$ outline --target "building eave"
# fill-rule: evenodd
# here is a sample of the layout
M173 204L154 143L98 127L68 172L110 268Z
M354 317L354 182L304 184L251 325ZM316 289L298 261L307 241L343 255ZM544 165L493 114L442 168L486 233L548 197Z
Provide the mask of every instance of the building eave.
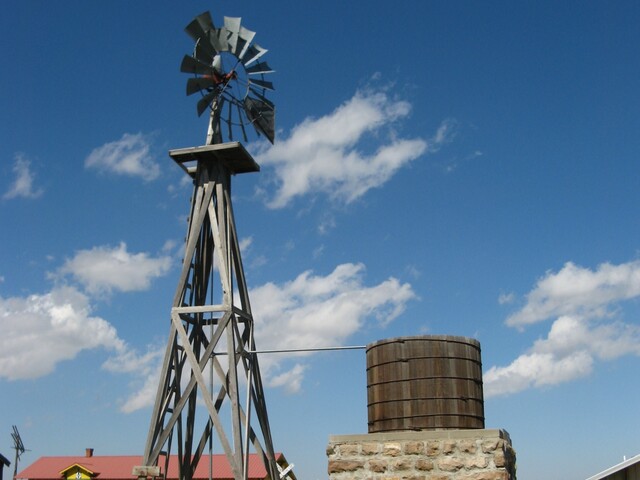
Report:
M640 462L640 454L631 458L609 468L593 476L586 479L587 480L601 480L630 466Z

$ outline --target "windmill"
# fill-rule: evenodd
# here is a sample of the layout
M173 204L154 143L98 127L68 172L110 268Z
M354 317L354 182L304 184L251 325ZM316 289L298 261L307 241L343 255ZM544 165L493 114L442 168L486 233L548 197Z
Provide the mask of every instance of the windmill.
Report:
M276 462L253 334L254 325L231 201L231 175L260 171L259 166L236 138L247 140L247 127L252 126L258 134L274 142L274 105L266 97L266 90L273 90L273 85L263 76L273 71L265 62L259 61L267 51L252 42L256 33L241 26L241 18L224 17L224 26L216 27L208 12L198 15L185 29L195 42L193 55L184 57L180 70L194 75L187 82L187 95L202 93L196 107L199 115L210 110L206 146L169 151L169 156L193 179L194 188L187 230L184 259L172 305L170 331L143 458L143 465L134 469L134 475L141 477L166 475L170 455L177 454L180 480L192 480L197 464L211 451L213 443L224 452L236 480L248 478L248 457L252 451L263 463L269 477L274 480L287 475Z

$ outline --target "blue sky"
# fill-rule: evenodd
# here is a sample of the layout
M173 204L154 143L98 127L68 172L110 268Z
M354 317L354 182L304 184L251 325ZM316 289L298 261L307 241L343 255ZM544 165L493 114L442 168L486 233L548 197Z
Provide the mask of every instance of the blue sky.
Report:
M507 429L517 450L519 480L585 478L639 452L638 386L640 262L639 90L640 6L635 2L315 2L9 2L0 18L2 68L0 150L0 453L12 458L11 425L17 425L27 448L21 467L44 455L73 455L93 446L98 454L142 454L151 411L157 362L165 344L191 193L182 171L168 158L167 150L204 144L207 120L196 116L194 98L184 96L186 75L179 72L180 60L194 47L183 29L194 16L208 9L218 23L224 15L239 16L269 53L264 57L274 69L277 134L275 147L254 140L247 145L263 171L234 178L234 205L260 348L361 345L389 337L430 334L464 335L480 340L483 351L486 426ZM298 478L326 478L325 448L329 435L367 432L365 352L356 351L261 357L275 447L294 463Z

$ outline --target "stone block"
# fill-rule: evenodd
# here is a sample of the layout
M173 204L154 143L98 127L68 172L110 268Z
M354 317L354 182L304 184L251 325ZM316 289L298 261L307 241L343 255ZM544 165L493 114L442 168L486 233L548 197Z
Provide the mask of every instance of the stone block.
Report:
M477 450L477 445L475 440L461 440L458 444L458 448L460 452L471 454L475 454Z
M404 453L408 455L416 455L423 454L424 452L424 442L420 442L410 441L404 445Z
M346 443L339 446L338 450L341 457L350 457L359 455L360 449L360 445L356 443Z
M442 445L442 452L446 455L450 455L454 453L456 451L457 443L455 440L445 440Z
M402 447L401 443L397 442L392 442L394 443L385 443L383 446L383 455L387 456L391 456L394 457L400 455L402 452Z
M413 463L410 459L404 458L393 459L393 460L389 462L389 466L391 470L396 471L402 471L409 470L413 468Z
M434 468L434 462L430 460L422 458L419 458L415 463L415 469L421 471L432 471Z
M464 467L464 462L460 459L456 457L443 457L437 460L437 464L439 469L446 472L454 472L459 470Z
M489 459L485 456L476 456L472 457L465 458L465 467L468 469L486 469L489 465Z
M366 456L373 455L380 452L380 443L375 442L371 442L369 443L362 443L361 446L361 454Z
M330 460L328 467L328 473L355 472L355 471L363 469L365 463L361 461L347 460Z
M383 473L387 471L388 463L387 461L381 460L375 460L373 459L368 462L368 467L369 471L376 473Z
M437 441L428 441L427 443L426 452L427 456L432 457L437 456L440 454L441 448L441 442Z
M509 480L509 474L504 471L495 470L493 471L475 472L462 476L460 480Z
M498 438L493 438L491 439L486 439L482 442L481 447L483 452L486 453L492 453L496 451L501 445L502 440Z

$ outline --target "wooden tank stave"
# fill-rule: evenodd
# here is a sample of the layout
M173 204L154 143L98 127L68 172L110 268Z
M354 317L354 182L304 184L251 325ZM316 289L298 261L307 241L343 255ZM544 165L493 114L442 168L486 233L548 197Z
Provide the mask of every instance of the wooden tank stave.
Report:
M482 370L480 344L476 340L465 337L445 336L422 336L386 339L367 346L367 392L369 433L404 430L464 429L484 428L484 407L482 385Z

